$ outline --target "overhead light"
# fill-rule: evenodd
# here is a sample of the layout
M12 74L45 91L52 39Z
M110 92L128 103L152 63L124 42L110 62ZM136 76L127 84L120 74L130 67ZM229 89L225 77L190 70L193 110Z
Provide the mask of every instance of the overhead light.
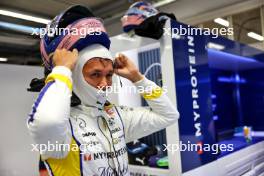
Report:
M1 58L0 56L0 62L7 62L9 60L6 58Z
M259 41L263 41L264 39L264 37L254 32L249 32L246 34L250 37Z
M166 5L175 1L177 0L162 0L164 1L160 1L158 2L153 4L154 7L158 8L158 7Z
M26 33L30 34L34 35L33 34L41 32L40 31L40 29L38 28L27 26L21 25L10 23L0 21L0 28L2 28L15 31Z
M0 15L3 15L12 17L26 20L35 22L40 23L47 24L52 20L36 17L32 16L23 14L10 11L5 10L1 10L0 8Z
M211 42L210 41L207 45L207 47L212 49L221 50L225 49L225 46Z
M229 27L229 22L226 20L221 18L218 18L214 19L214 22L226 27Z

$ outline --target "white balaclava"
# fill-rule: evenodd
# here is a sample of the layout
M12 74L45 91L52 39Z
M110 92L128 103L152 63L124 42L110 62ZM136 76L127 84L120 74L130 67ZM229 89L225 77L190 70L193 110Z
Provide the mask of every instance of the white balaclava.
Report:
M82 72L83 68L86 63L86 62L95 57L106 59L109 59L113 61L114 59L111 54L110 51L103 46L99 44L94 44L82 49L79 53L79 54L77 62L73 71L73 90L75 93L80 99L82 103L83 104L87 106L94 106L98 108L99 109L103 109L103 107L107 99L107 95L106 92L100 91L92 86L88 83L85 80Z

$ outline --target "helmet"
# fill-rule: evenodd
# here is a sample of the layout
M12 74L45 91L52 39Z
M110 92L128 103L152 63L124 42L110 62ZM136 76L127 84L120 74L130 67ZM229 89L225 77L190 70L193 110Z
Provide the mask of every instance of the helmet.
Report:
M45 66L48 70L52 70L53 66L52 59L51 59L53 54L56 49L60 49L64 48L68 50L71 50L75 48L79 51L88 46L92 44L102 44L105 48L109 49L110 45L110 41L105 29L103 23L101 19L95 17L89 9L83 6L79 5L75 5L67 9L58 15L47 25L45 33L42 37L41 35L40 48L41 55Z
M123 30L124 32L128 32L134 29L138 26L146 19L150 17L158 14L159 12L157 9L148 2L143 1L139 1L131 5L125 14L121 19Z

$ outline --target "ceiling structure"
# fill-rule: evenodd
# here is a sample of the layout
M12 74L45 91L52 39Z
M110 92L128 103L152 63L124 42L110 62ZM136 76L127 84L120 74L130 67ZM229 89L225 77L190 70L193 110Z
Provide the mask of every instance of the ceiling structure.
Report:
M121 32L120 18L129 6L137 0L44 0L0 0L0 10L6 10L43 18L51 20L55 16L62 11L72 5L81 4L89 7L97 17L104 19L106 28L110 35L115 35ZM45 27L45 24L23 20L11 17L0 15L0 58L4 57L8 58L8 63L39 65L41 62L39 50L39 36L30 35L27 33L10 29L10 27L5 27L6 23L11 24L42 28ZM176 12L175 15L180 19L198 14L218 8L225 7L232 4L244 1L242 0L177 0L148 0L163 11L170 12ZM238 20L237 23L241 23Z
M0 9L29 15L47 19L51 19L59 13L70 6L77 4L81 4L91 8L95 15L105 19L112 16L117 12L123 11L128 8L131 3L125 0L44 0L46 1L40 0L0 0ZM30 35L27 33L11 30L7 28L0 24L0 57L8 57L8 62L11 63L38 65L40 61L39 44L39 37ZM24 20L6 16L0 15L0 23L8 23L26 26L33 27L44 28L45 24Z

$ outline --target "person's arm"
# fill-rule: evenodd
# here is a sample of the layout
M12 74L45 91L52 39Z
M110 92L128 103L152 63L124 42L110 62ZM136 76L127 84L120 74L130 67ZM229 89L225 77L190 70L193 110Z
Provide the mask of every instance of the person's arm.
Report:
M59 144L70 144L71 140L71 133L69 124L70 110L70 100L72 92L72 74L71 69L72 69L77 58L77 51L71 52L64 50L57 50L54 55L54 64L56 65L48 76L46 80L46 85L41 91L38 97L33 106L30 114L28 120L28 128L31 135L36 144L40 145ZM61 158L67 155L68 151L58 151L54 150L50 151L46 150L47 151L40 151L42 159L53 158Z
M120 56L117 63L122 66L115 72L118 74L132 81L137 88L142 91L143 89L147 91L141 94L145 100L146 100L150 108L143 107L133 108L122 107L118 107L118 111L120 112L120 115L123 120L125 129L126 143L150 134L159 130L163 129L177 121L179 117L179 114L176 108L169 99L163 90L153 82L142 76L140 72L136 69L134 65L129 59L124 56Z

